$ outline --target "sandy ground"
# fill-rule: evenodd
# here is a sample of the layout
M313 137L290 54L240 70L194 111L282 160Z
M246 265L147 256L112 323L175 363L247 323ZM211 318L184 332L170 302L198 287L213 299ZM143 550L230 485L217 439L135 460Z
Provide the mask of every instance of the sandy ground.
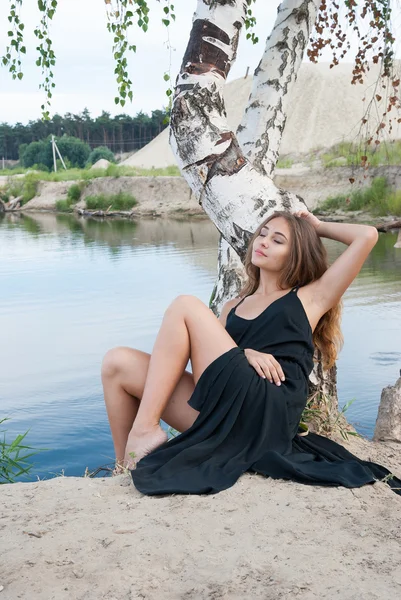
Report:
M195 198L183 177L122 177L117 178L109 177L97 178L90 181L84 191L82 200L77 204L77 208L85 208L85 197L89 195L106 194L115 194L121 191L131 193L137 200L139 204L132 209L132 217L155 216L204 215L204 211ZM313 209L330 196L349 193L354 190L369 186L375 177L385 176L396 189L401 189L401 169L397 166L385 166L370 169L367 174L362 168L341 167L326 169L313 169L306 167L286 169L277 169L273 181L278 187L300 195L305 201L309 209ZM57 200L66 199L69 186L77 182L41 182L36 196L22 207L22 211L55 210ZM355 179L354 184L350 183L350 178Z
M395 600L401 597L401 499L382 482L356 489L313 487L246 474L230 489L212 496L183 496L145 497L135 490L129 477L121 476L112 479L60 478L32 483L0 486L1 515L0 522L0 600L106 600L163 599L167 600L246 599L280 600L287 599ZM350 448L361 456L378 460L401 474L401 447L396 444L377 444L353 440Z

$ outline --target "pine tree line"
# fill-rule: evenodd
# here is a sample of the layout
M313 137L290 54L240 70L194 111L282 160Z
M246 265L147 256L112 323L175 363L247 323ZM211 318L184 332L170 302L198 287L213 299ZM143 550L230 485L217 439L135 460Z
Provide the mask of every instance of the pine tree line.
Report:
M34 141L40 141L53 134L59 137L64 135L75 137L87 143L92 149L98 146L107 146L114 153L128 152L142 148L161 132L167 125L167 112L163 110L153 110L150 116L141 111L134 117L124 113L111 117L109 112L103 111L99 117L91 118L89 110L85 108L80 114L67 113L63 116L56 114L48 121L41 120L29 121L27 125L20 123L10 125L4 122L0 124L0 158L4 157L7 160L18 160L20 146L24 147Z

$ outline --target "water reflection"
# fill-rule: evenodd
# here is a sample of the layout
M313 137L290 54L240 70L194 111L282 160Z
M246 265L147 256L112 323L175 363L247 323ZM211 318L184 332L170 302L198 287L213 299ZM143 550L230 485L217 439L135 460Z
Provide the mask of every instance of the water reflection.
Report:
M0 326L2 334L0 344L0 392L1 414L12 416L8 429L16 434L31 426L28 442L35 446L52 448L38 459L37 474L56 473L64 469L67 474L82 474L86 466L94 468L111 459L112 449L102 398L99 371L102 357L109 348L118 345L134 346L150 352L166 306L179 293L193 293L207 303L215 281L218 234L213 225L205 220L193 221L143 220L136 222L77 218L72 216L42 213L33 215L8 214L0 218L0 277L3 285L0 306ZM397 380L401 364L401 250L394 249L395 235L382 235L359 276L345 295L343 322L345 345L338 362L339 395L341 405L356 397L348 413L349 419L358 423L359 431L372 435L381 389ZM345 247L328 240L326 244L331 263Z

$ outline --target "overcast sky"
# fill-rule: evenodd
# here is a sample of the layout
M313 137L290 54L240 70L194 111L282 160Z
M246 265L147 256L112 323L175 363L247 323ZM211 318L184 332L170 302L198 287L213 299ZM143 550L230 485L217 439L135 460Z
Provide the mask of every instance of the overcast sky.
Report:
M166 105L166 84L163 79L164 72L169 70L170 57L166 45L167 37L166 28L161 23L163 3L150 0L151 11L149 29L146 35L135 27L130 34L131 42L137 44L137 54L130 54L129 67L130 77L133 82L134 101L123 108L115 105L114 98L117 94L117 88L114 78L114 64L111 51L112 39L106 28L107 19L103 0L59 0L59 6L53 20L51 32L57 62L54 70L56 87L53 98L51 114L79 113L87 106L93 118L98 116L103 109L113 114L124 112L134 115L141 110L149 113ZM37 40L32 31L41 19L36 0L24 0L21 16L25 26L25 39L27 50L23 65L24 79L14 81L3 66L0 70L0 121L12 124L18 121L24 123L31 119L40 118L44 94L38 88L41 78L41 70L35 65ZM259 0L253 7L258 23L256 32L261 40L255 47L242 36L236 62L230 74L230 80L244 75L248 65L253 71L262 55L265 38L272 29L280 0ZM188 40L196 0L174 0L178 20L171 27L170 36L173 47L171 69L173 81L178 71ZM3 54L7 38L9 0L0 0L0 54Z

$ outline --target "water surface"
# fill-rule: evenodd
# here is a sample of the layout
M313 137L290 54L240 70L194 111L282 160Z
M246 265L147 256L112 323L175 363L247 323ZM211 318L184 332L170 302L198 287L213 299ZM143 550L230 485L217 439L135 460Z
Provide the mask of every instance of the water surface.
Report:
M135 223L128 221L102 221L43 213L30 216L7 215L0 220L0 327L2 332L0 346L0 416L10 416L7 438L31 428L27 438L30 445L49 449L35 457L36 466L31 476L49 477L53 474L81 475L87 466L90 470L112 461L113 451L102 395L100 368L102 357L109 348L120 345L133 346L150 353L165 309L175 296L182 293L194 294L207 304L215 281L218 236L213 225L207 221L187 221L145 220ZM365 436L372 436L382 387L396 382L401 366L401 251L393 248L397 236L381 233L379 241L360 274L344 297L343 329L345 344L338 362L338 392L341 406L355 397L347 416ZM333 261L343 247L335 242L327 242L330 257Z

